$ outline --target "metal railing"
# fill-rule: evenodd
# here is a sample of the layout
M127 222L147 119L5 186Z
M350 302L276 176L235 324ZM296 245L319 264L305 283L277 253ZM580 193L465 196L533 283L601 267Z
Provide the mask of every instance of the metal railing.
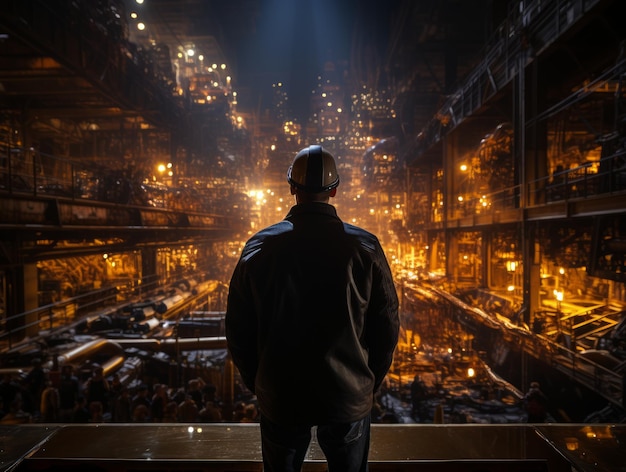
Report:
M225 189L197 178L192 185L177 186L160 182L147 183L147 178L140 175L133 175L123 170L104 167L90 162L82 162L22 148L13 148L0 157L0 201L5 200L5 204L0 205L0 224L11 226L29 224L56 226L70 225L131 226L137 227L157 225L175 227L186 226L236 230L246 224L249 218L247 197L234 186Z
M533 1L512 3L516 8L511 9L508 16L496 30L476 57L482 58L477 66L470 72L457 89L446 101L432 119L417 136L416 147L418 155L424 152L438 142L446 134L479 109L517 76L522 68L545 48L553 43L601 0L535 0ZM535 49L534 54L530 54L530 48Z
M8 316L2 320L3 325L0 334L0 351L5 352L12 349L26 339L30 342L34 342L40 337L45 337L57 332L67 329L70 324L78 323L83 319L104 314L124 303L128 303L132 300L139 299L156 290L164 283L159 275L146 277L139 281L129 281L125 284L111 285L41 306L34 309ZM35 335L27 335L27 333L38 333Z
M451 304L473 319L476 324L501 333L503 339L507 339L530 355L550 365L577 382L600 394L604 398L612 404L618 407L623 408L623 392L622 377L626 369L626 363L623 362L615 368L611 369L583 355L578 351L538 333L481 309L467 304L447 291L433 286L421 285L420 288L433 294L438 298ZM454 317L454 310L449 314Z
M137 303L144 303L148 300L158 305L158 300L169 295L164 294L164 289L185 286L193 293L195 285L190 285L185 281L206 281L201 284L211 287L207 274L201 271L166 276L156 275L135 279L118 280L117 285L110 283L105 287L44 305L34 309L3 318L0 328L0 353L5 353L25 344L31 344L76 328L80 323L103 316L112 315L125 310L130 306Z
M587 163L540 178L527 183L527 193L529 201L523 208L532 208L555 202L587 198L626 192L626 150L621 150L613 155L601 159L599 163ZM469 216L492 215L505 210L522 208L520 185L510 188L506 188L490 193L465 196L462 201L453 200L449 219L453 220Z

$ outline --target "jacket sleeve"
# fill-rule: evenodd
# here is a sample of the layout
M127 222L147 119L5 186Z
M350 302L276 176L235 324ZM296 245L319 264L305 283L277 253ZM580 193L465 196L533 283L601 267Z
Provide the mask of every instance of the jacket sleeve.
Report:
M250 292L246 287L248 286L245 279L245 269L240 260L231 279L229 290L227 308L225 319L225 328L228 348L234 363L241 375L243 382L251 392L255 393L255 379L258 366L257 329L257 322Z
M378 390L384 379L393 361L393 356L398 340L400 323L398 309L398 299L390 269L382 249L378 244L373 269L373 279L372 290L366 323L367 342L369 351L369 366L375 376L374 392Z

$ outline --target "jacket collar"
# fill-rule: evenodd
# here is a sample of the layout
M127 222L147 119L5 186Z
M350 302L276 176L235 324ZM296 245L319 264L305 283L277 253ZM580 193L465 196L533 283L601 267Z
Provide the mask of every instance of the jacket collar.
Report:
M285 219L291 219L292 217L304 214L316 214L325 215L333 217L338 218L336 208L332 205L326 203L318 202L314 202L310 203L303 203L295 205L291 208Z

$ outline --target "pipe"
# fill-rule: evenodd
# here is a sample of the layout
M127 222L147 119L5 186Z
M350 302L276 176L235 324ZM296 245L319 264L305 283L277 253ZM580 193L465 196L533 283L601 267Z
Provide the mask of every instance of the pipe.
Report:
M159 339L118 339L114 342L124 349L131 347L144 350L161 351L171 354L181 350L216 349L227 349L226 337L199 337L197 338L170 338L158 340Z
M137 324L137 328L138 327L140 331L147 332L151 331L155 329L159 326L160 321L156 318L151 318L144 321L142 322Z
M103 370L103 374L105 377L115 372L123 365L125 361L125 357L123 355L119 355L111 358L107 362L102 365Z
M129 339L116 339L115 342L121 346L124 350L128 348L136 348L142 350L160 351L161 347L160 348L161 341L158 339L151 339L153 338L145 339L143 338L139 339L135 339L131 338Z
M76 348L70 350L58 356L59 365L63 365L69 363L78 363L94 353L107 353L113 356L124 356L124 352L119 343L106 339L95 339L84 344Z
M197 338L169 338L162 340L161 350L170 354L180 351L188 350L211 349L227 349L226 337L199 337Z

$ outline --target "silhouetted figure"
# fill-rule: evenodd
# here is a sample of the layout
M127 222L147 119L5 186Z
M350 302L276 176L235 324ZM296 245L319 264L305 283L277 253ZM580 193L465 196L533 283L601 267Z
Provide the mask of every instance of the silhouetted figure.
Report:
M148 407L144 404L138 404L133 410L133 416L132 421L136 423L141 423L150 422L150 411Z
M204 381L200 378L190 379L188 383L187 395L191 396L199 410L204 407L203 406L202 390L205 385Z
M204 399L204 406L199 412L199 420L202 422L222 422L222 412L216 398L216 390L214 386L208 386L208 388L205 388Z
M414 419L419 418L420 422L425 420L425 402L427 398L427 389L426 385L419 375L415 375L414 379L410 387L410 391L412 406L412 415Z
M339 179L334 157L321 146L311 145L298 153L287 173L290 190L296 201L284 220L260 231L247 241L230 282L226 323L226 336L232 357L248 389L256 395L258 400L264 469L268 471L295 471L301 469L315 425L317 438L331 471L362 472L367 470L370 439L370 421L374 398L389 369L398 338L399 323L397 295L388 263L378 238L368 231L342 221L329 200L336 195Z
M40 410L40 422L47 423L58 422L60 419L60 398L58 389L52 384L52 381L48 380L44 389L41 395Z
M87 401L86 396L80 395L77 400L73 413L72 418L72 423L87 423L90 421L91 417L90 411L87 407Z
M16 396L20 393L23 388L18 382L10 373L6 373L0 381L0 397L4 406L5 411L9 410L12 403Z
M178 416L178 405L175 401L171 400L166 405L164 410L163 423L177 423L179 419Z
M86 389L87 405L90 405L94 402L101 402L104 411L108 411L108 403L110 392L110 388L108 380L104 377L103 368L98 365L94 365L93 371L92 375L87 382Z
M150 411L150 415L152 422L162 422L164 415L165 407L169 401L166 386L162 384L156 384L153 388L154 393L151 402Z
M41 399L41 395L45 387L46 379L46 374L42 365L41 359L35 358L32 362L32 368L24 379L24 386L28 395L27 397L23 398L23 404L25 409L37 416L39 413Z
M527 423L542 423L546 421L547 415L548 400L544 393L541 391L539 382L531 382L529 391L527 393L524 398L525 408L528 414Z
M116 423L128 423L132 421L132 409L131 405L132 401L128 388L124 387L119 391L117 396L114 400L112 407L112 421Z
M18 393L13 400L7 413L0 419L0 424L12 424L10 425L30 423L32 422L32 417L30 413L23 410L22 405L22 397L20 393Z
M94 401L89 404L89 411L90 417L89 422L94 423L102 423L104 420L104 408L102 403L98 401Z
M196 403L190 395L187 395L184 401L178 405L178 414L180 422L189 423L198 421L198 416L199 410Z
M61 374L59 382L59 408L60 406L59 418L61 422L71 422L75 405L80 393L80 385L77 377L73 373L73 367L70 365L64 365L61 370Z
M135 394L132 399L131 406L131 410L134 414L135 409L140 405L142 405L147 408L149 414L151 407L151 400L149 394L148 386L142 383L138 388Z

